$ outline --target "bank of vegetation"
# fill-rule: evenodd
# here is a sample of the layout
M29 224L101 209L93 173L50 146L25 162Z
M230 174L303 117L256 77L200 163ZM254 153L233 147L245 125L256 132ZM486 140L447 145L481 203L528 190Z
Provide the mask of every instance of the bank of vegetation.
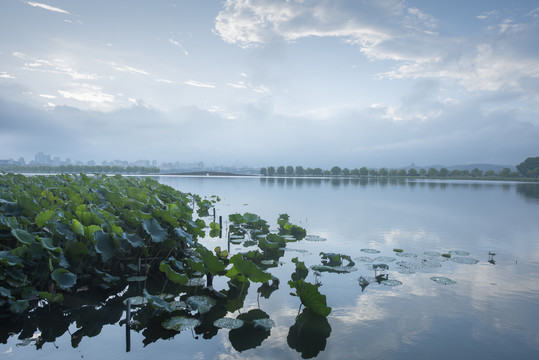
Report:
M427 169L423 168L418 169L413 167L407 169L389 169L384 167L377 169L364 167L351 169L334 166L330 169L315 168L299 166L276 166L262 167L260 170L260 175L265 176L310 176L319 177L323 176L340 177L396 177L419 178L460 179L493 180L539 181L539 157L531 157L516 166L517 170L516 173L509 168L504 168L497 172L493 170L484 171L477 168L470 170L460 170L456 169L450 170L444 167L439 169L432 167Z

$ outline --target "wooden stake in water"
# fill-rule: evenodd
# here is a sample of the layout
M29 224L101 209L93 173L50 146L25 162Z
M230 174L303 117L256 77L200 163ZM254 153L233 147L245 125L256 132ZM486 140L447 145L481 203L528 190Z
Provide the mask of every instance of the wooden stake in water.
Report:
M220 233L219 238L222 238L222 217L220 214L219 219L219 229Z

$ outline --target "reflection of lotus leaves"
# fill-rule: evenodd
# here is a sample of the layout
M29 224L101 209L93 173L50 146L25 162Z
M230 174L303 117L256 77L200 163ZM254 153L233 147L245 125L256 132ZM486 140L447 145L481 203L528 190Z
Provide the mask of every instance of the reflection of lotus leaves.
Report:
M427 251L423 253L426 255L436 257L441 256L441 253L440 252L432 251Z
M397 280L384 280L380 283L386 286L388 286L392 287L402 285L402 282Z
M368 257L362 256L361 257L357 257L353 259L356 260L360 262L371 263L374 261L373 259Z
M448 254L459 256L469 256L470 254L470 253L466 251L456 250L452 250L448 252L450 253Z
M245 247L254 246L258 244L258 242L256 241L249 240L244 242L243 241L243 246Z
M466 257L452 257L451 260L458 263L463 264L475 264L479 262L478 260L472 258Z
M418 256L415 254L403 252L401 253L396 253L396 255L400 257L411 258L415 258Z
M202 278L190 278L186 284L186 286L195 287L201 286L205 286L206 281Z
M164 320L161 324L166 330L182 331L190 329L200 325L200 321L194 318L188 318L181 316L177 316Z
M371 249L362 249L359 251L367 253L376 254L380 253L380 251L379 250Z
M451 285L456 284L456 281L454 281L446 277L442 277L434 276L436 277L431 277L431 281L432 280L437 283L445 285Z
M317 235L307 235L304 239L308 241L317 242L325 241L328 240L324 238Z
M378 257L377 257L373 260L380 262L391 262L396 261L396 259L392 257L384 256L380 256Z
M440 267L443 265L440 262L431 260L423 259L422 265L426 267Z
M420 269L421 265L417 263L410 262L404 261L400 261L402 262L397 262L396 265L399 266L399 272L405 274L411 274L415 273L415 271Z
M255 309L239 315L237 319L244 321L245 325L239 328L230 330L229 335L229 339L231 344L235 350L240 352L249 349L255 348L261 345L264 340L270 336L270 331L266 331L254 327L254 321L264 319L264 318L269 319L269 315L260 309Z
M325 349L327 341L331 333L331 327L326 317L320 315L309 309L304 309L300 315L296 318L296 322L290 329L287 337L287 341L290 348L295 350L300 353L302 358L307 359L315 357L322 351Z
M219 318L221 319L217 319L214 323L214 326L220 328L233 329L237 329L241 327L244 323L242 320L229 318Z

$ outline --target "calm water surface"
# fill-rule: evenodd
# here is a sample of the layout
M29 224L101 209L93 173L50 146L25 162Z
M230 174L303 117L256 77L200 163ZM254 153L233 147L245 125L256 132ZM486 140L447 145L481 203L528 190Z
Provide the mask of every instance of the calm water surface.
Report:
M72 347L68 333L54 344L46 343L41 351L12 337L7 344L0 344L0 358L13 359L96 359L104 357L122 359L145 359L153 355L169 359L297 359L301 358L338 359L529 359L539 357L539 184L504 183L500 182L375 181L311 179L274 179L160 176L158 180L179 190L206 196L217 195L222 199L215 208L226 224L229 213L257 213L275 229L279 214L289 213L291 222L306 228L308 234L321 236L328 241L302 241L288 244L281 266L269 270L281 280L280 287L269 298L257 297L258 284L252 284L242 312L259 308L269 314L276 326L257 348L239 349L229 339L229 330L223 329L211 339L195 338L195 333L183 332L168 340L161 340L144 346L142 334L131 331L131 352L125 353L125 326L108 325L95 337L83 339L77 349ZM291 295L287 282L294 267L290 260L296 256L308 266L321 264L320 251L351 255L357 270L347 274L325 273L316 279L311 270L306 280L310 282L321 281L320 293L325 294L332 311L325 323L317 323L309 337L298 342L292 340L299 307L299 299ZM368 279L373 277L372 262L389 264L388 278L403 283L395 287L372 282L362 290L358 278L362 276ZM201 239L208 248L227 247L226 239ZM457 283L449 285L435 282L431 277L446 277ZM216 289L227 288L226 279L217 278L214 284ZM240 244L231 246L232 253L248 250ZM453 252L452 261L435 254ZM404 249L403 257L394 252L395 248ZM496 254L489 263L489 251Z

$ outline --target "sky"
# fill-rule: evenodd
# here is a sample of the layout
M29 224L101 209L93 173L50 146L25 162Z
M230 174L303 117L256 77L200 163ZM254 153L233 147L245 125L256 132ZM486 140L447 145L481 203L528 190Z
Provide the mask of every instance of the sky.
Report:
M0 159L24 157L28 163L39 152L79 161L146 160L191 162L204 161L207 166L241 164L249 166L374 167L480 164L516 165L528 157L539 156L539 0L465 0L443 1L415 0L200 0L164 0L158 1L110 0L1 0L0 5Z

